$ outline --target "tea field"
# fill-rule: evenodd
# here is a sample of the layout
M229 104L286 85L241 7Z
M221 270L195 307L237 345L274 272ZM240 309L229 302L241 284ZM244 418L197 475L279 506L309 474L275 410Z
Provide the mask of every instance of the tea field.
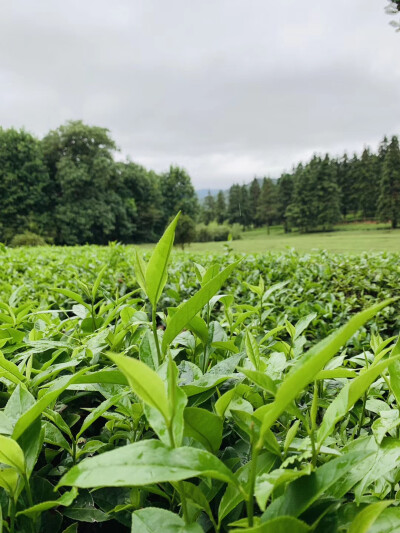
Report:
M351 255L280 253L242 256L227 249L222 254L171 253L174 222L152 252L114 244L106 247L0 249L0 532L39 533L133 532L196 533L208 532L301 533L385 533L400 532L400 351L399 334L400 255L385 253Z

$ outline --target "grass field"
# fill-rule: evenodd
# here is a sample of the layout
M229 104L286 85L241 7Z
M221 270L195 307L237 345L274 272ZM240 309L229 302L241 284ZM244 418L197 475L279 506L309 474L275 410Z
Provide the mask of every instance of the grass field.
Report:
M231 242L230 245L234 251L245 253L261 253L269 251L282 251L292 248L300 252L316 252L320 250L326 250L337 253L384 252L400 252L400 229L392 230L386 225L365 223L367 224L349 224L337 227L336 231L307 234L294 233L284 234L282 227L273 227L269 235L264 228L243 232L241 240ZM189 252L210 252L216 253L224 251L224 243L218 242L194 243L185 249ZM145 245L144 248L151 248L151 245Z

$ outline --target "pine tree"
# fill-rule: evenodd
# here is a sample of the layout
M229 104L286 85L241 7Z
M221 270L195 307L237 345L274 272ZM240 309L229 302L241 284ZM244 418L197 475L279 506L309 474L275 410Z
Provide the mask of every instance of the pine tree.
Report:
M278 188L277 192L278 196L278 207L279 213L278 213L280 222L283 222L285 234L289 232L289 224L287 219L285 215L286 211L292 200L294 187L294 175L286 173L279 178L277 186Z
M383 171L383 167L385 158L388 150L389 142L387 136L385 136L380 144L378 148L378 154L377 154L379 182L380 183Z
M216 217L218 224L223 224L227 217L226 206L225 196L223 191L220 190L218 193L215 207Z
M237 184L233 184L229 189L228 212L228 219L230 223L241 223L242 219L241 200L241 186Z
M350 163L346 152L341 159L336 160L337 171L337 181L340 191L340 205L342 216L346 217L349 212L348 200L347 191L349 175L349 169Z
M257 217L261 224L265 224L267 227L267 231L269 235L270 232L270 225L277 220L279 211L278 204L277 186L274 183L270 178L264 178L263 180L258 208Z
M353 215L357 215L360 210L360 189L361 185L360 176L361 174L360 169L361 161L355 153L351 160L344 160L341 167L339 170L338 183L341 190L342 212L345 216L352 214Z
M362 215L364 219L370 219L376 217L377 207L377 200L379 193L379 165L377 156L371 153L368 149L364 149L360 162L359 169L359 182L360 186L359 189L360 207Z
M380 183L380 192L378 204L378 212L379 218L383 221L391 221L391 225L393 229L397 227L400 215L400 151L398 138L393 136L387 150L383 165Z
M312 159L304 168L300 166L296 169L293 199L286 212L288 219L291 224L296 226L303 232L308 232L319 228L325 230L330 229L340 218L340 191L336 181L336 175L335 166L330 160L328 156L323 159L314 155Z
M249 192L247 185L242 185L240 192L240 201L241 219L240 223L246 228L250 226L252 222L251 211Z
M381 163L382 167L386 156L386 155L388 151L389 143L387 136L384 136L384 137L378 148L378 156L379 162Z
M315 226L315 219L313 215L314 189L314 183L313 174L312 161L303 167L303 165L299 164L294 174L294 188L292 200L287 209L285 215L290 225L296 227L302 232L310 232Z
M209 190L208 193L204 200L202 208L202 221L207 225L214 220L215 220L216 216L216 209L215 200L213 196L211 194Z
M258 208L261 192L259 181L255 177L250 185L249 190L250 217L251 224L252 224L256 227L260 225L259 221L257 217Z
M315 195L316 199L315 206L315 211L313 214L315 217L316 226L326 230L331 229L333 225L339 221L341 216L340 209L340 191L336 179L336 170L335 166L327 154L323 160L319 159L317 167L315 170L314 179Z

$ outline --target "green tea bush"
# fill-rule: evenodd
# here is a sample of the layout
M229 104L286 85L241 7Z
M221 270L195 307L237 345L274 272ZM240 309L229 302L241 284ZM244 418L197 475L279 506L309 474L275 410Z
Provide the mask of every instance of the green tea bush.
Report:
M177 217L150 255L142 256L139 250L124 246L6 250L0 257L0 527L8 533L63 533L101 531L186 533L229 532L390 533L400 529L398 498L400 474L400 352L398 310L398 255L380 254L355 257L287 254L250 257L172 254Z

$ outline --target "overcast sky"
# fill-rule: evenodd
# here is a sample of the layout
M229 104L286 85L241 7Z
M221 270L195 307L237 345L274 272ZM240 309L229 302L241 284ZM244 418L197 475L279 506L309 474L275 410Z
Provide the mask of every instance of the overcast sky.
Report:
M390 19L384 12L385 0L36 0L0 0L0 126L23 127L40 136L69 119L81 119L90 124L108 127L122 154L157 171L166 170L170 163L182 165L189 171L196 188L225 188L234 182L248 182L255 175L279 175L280 171L308 158L315 151L337 153L362 149L366 143L375 148L384 134L400 133L400 36L389 24Z

